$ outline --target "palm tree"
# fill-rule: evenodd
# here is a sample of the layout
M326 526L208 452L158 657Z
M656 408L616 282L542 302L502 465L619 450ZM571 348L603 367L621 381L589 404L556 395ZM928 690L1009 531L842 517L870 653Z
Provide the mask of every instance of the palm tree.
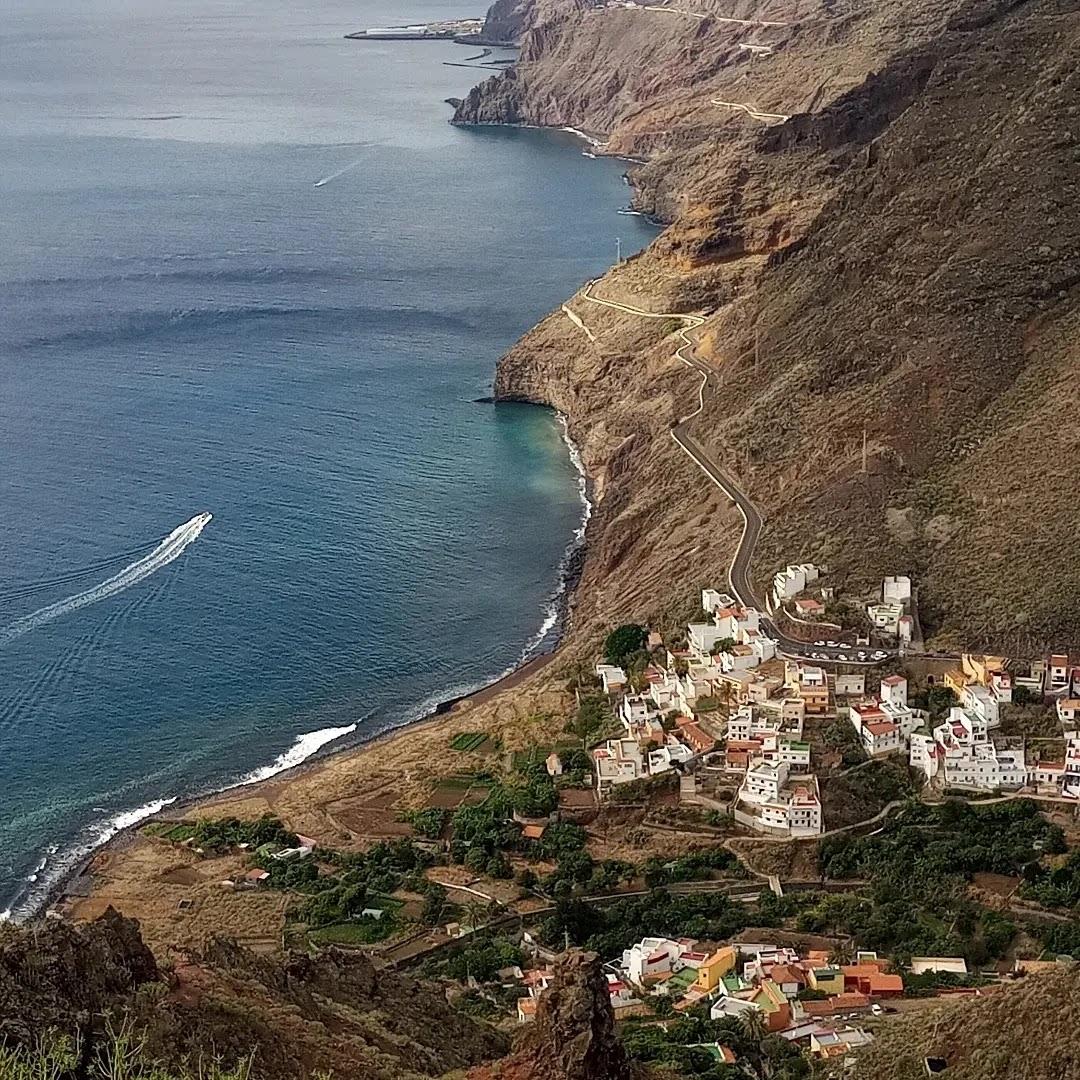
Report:
M760 1008L754 1007L743 1011L739 1015L739 1023L742 1035L749 1042L757 1047L767 1034L767 1027L764 1014Z
M755 1076L762 1077L764 1064L762 1049L762 1043L768 1033L765 1015L760 1008L754 1007L741 1012L738 1017L740 1032L744 1041L742 1048L743 1053Z
M853 957L850 945L846 944L837 944L830 953L829 960L830 964L837 967L846 965L850 965L853 961Z

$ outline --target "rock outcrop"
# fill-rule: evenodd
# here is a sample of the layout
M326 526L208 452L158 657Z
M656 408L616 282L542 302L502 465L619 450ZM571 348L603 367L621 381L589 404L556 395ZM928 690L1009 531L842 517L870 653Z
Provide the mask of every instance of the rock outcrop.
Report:
M526 1029L511 1056L493 1066L484 1067L469 1074L471 1080L632 1080L637 1075L614 1032L614 1020L605 978L598 957L592 953L573 952L558 960L554 983L540 999L535 1022Z
M487 11L481 35L483 41L493 43L504 43L519 42L534 27L556 17L566 9L568 4L578 7L587 7L587 0L496 0Z
M159 980L160 974L154 958L139 936L138 924L109 909L99 920L81 929L57 920L46 920L24 932L11 927L0 929L0 1038L29 1043L42 1030L59 1025L68 1029L74 1021L83 1023L142 986Z
M317 956L290 954L280 960L258 956L228 941L212 941L203 953L177 953L171 970L160 970L140 937L137 923L110 910L96 922L77 927L54 920L0 931L0 1039L32 1048L51 1033L89 1037L95 1053L108 1057L111 1033L126 1027L142 1044L146 1060L177 1068L183 1063L220 1058L227 1065L254 1056L253 1075L263 1080L300 1080L319 1072L375 1080L420 1080L498 1057L508 1046L502 1034L451 1009L440 990L399 975L376 971L364 955L329 949Z

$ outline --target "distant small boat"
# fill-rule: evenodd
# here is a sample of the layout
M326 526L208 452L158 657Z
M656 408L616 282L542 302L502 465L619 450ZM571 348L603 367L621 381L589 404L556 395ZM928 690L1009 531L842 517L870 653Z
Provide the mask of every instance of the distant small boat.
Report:
M596 155L588 151L582 151L582 155L590 159L595 159Z

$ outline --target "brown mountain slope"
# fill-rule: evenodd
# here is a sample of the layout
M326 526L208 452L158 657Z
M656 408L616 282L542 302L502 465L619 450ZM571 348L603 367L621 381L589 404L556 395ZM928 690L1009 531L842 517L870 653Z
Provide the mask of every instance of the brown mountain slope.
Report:
M505 1051L505 1041L496 1031L451 1010L438 990L390 973L376 973L365 956L328 950L317 958L293 955L268 961L223 940L212 943L203 954L181 954L170 972L160 969L140 938L137 924L109 910L101 919L79 928L53 920L31 926L0 929L0 1040L33 1048L45 1032L91 1032L104 1053L109 1041L100 1017L110 1014L114 1031L127 1024L135 1033L145 1033L145 1058L173 1067L220 1057L227 1065L253 1057L252 1076L267 1079L307 1077L317 1071L362 1080L418 1080L485 1061Z
M1076 285L1080 278L1080 13L1066 0L1005 0L936 4L904 0L855 13L834 8L776 32L787 36L777 54L755 62L756 107L775 110L797 98L812 111L770 128L741 114L698 120L719 86L735 100L742 59L724 59L732 25L699 20L691 57L693 80L672 62L677 33L649 45L634 33L600 34L614 16L576 13L531 33L517 78L493 80L475 91L458 116L481 119L511 98L520 118L606 130L629 145L642 138L644 116L666 115L665 146L640 173L644 200L673 210L674 222L649 250L600 279L593 294L654 311L699 310L713 313L700 333L703 351L721 371L722 387L695 422L694 435L735 473L767 518L754 572L759 583L779 564L805 556L826 562L857 591L888 572L913 570L920 584L922 606L939 641L1025 650L1080 643L1080 565L1072 549L1080 515L1074 492L1080 478ZM581 641L616 619L687 606L702 583L722 581L741 522L668 437L669 424L696 405L697 379L673 359L672 325L598 307L580 294L570 305L592 333L593 341L559 311L523 339L499 366L498 393L552 403L568 413L600 495L576 618ZM624 55L634 82L582 93L578 68L606 39L605 67ZM621 20L676 16L626 11ZM864 427L869 451L867 472L860 471ZM575 28L587 24L589 36L578 46ZM690 112L671 111L681 94Z
M940 1075L951 1080L1076 1080L1080 1075L1080 1049L1076 1044L1073 1017L1080 1004L1080 969L1074 964L1060 970L1027 977L1024 983L985 998L960 1000L883 1025L878 1038L859 1056L850 1075L853 1080L919 1080L926 1077L925 1058L943 1057L947 1067Z

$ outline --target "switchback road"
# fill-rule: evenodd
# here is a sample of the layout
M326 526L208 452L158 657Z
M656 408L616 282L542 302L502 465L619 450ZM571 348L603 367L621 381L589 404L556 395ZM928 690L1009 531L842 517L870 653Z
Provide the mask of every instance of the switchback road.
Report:
M704 316L684 313L653 312L595 296L592 291L596 282L589 282L581 294L586 301L643 318L676 321L681 324L677 333L682 343L674 353L675 358L700 376L697 408L677 421L670 431L672 438L714 485L718 487L736 507L743 519L743 530L728 572L730 594L743 606L765 611L765 606L756 596L750 578L750 565L764 525L763 517L746 492L742 490L733 478L722 470L717 460L688 433L688 424L704 410L706 392L714 390L720 381L720 374L710 363L699 355L697 344L690 334L706 321ZM857 661L851 650L843 647L813 646L785 635L771 619L763 616L761 622L763 632L778 642L779 651L789 658L871 665L875 661Z

